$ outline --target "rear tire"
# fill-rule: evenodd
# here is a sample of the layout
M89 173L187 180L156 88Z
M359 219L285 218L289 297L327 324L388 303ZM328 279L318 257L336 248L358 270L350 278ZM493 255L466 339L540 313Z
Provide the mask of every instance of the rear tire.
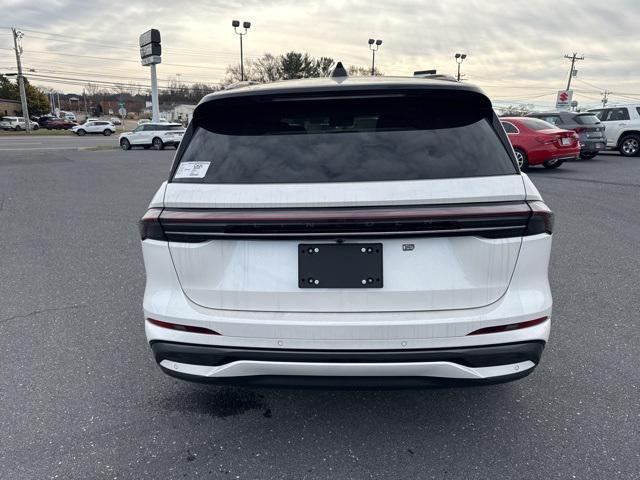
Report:
M15 130L16 131L20 131L23 129L18 125L16 125Z
M122 139L120 142L120 146L122 150L131 150L132 147L130 143L127 139Z
M552 160L548 160L543 163L543 167L549 169L555 169L559 167L559 166L563 164L563 160L554 159Z
M82 136L86 135L86 131L82 129L79 129L76 133L78 134L76 135Z
M103 131L103 135L106 136L110 136L112 133L112 131L108 129L106 129Z
M39 124L38 126L37 124L32 127L33 130L38 130L39 128Z
M640 136L634 134L630 134L622 137L620 141L618 151L624 156L628 157L632 157L640 155Z
M528 159L526 153L522 150L519 148L515 148L514 150L517 162L519 167L521 171L527 170L529 167Z
M164 148L164 144L162 140L160 138L156 137L155 137L152 142L153 148L156 150L163 150Z
M580 154L580 158L584 160L588 160L592 159L596 156L598 152L590 152L588 153L582 153Z

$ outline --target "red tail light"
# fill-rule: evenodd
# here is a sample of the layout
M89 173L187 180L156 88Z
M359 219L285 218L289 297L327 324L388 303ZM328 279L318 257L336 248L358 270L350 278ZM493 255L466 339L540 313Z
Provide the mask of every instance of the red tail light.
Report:
M488 327L473 331L466 335L476 335L496 333L506 332L520 329L532 327L543 323L548 320L548 316L544 316L537 319L527 321L513 324L504 325Z
M551 144L555 142L557 137L549 135L547 136L539 136L535 137L536 141L542 144Z
M533 201L528 203L531 210L531 215L528 221L524 234L525 236L530 235L534 235L543 233L552 234L554 223L554 214L544 202L540 201Z
M162 208L150 208L139 221L139 229L141 240L147 240L145 239L168 241L167 240L159 220L162 212Z
M215 335L220 335L219 333L209 329L203 327L175 324L154 319L150 318L147 318L147 321L154 325L164 328L192 333L206 334Z

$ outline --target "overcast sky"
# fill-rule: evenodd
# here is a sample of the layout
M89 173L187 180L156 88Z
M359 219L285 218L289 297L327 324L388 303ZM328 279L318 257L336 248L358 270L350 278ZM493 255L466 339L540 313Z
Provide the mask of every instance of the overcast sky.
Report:
M84 79L146 82L148 69L139 65L138 35L149 28L158 28L162 32L163 64L157 67L162 86L177 73L183 82L202 81L213 84L223 78L227 64L238 61L239 45L230 23L233 18L253 22L245 41L245 53L250 57L269 52L277 55L290 50L309 52L312 56L330 56L348 65L371 66L367 38L384 40L376 58L376 65L387 75L411 75L414 70L436 68L439 73L455 74L454 52L463 52L469 56L461 67L466 79L481 86L496 103L529 103L542 106L554 103L556 91L566 86L570 62L562 57L575 51L586 59L577 63L578 76L574 83L575 97L583 107L599 103L603 89L612 91L611 100L623 102L640 101L640 0L536 0L522 1L488 0L357 1L341 0L314 1L254 0L241 1L115 0L53 0L38 2L19 0L0 0L0 27L16 26L24 31L24 67L35 69L39 74L73 79L80 84ZM10 30L0 29L0 73L16 69ZM81 91L82 86L39 81L33 82L66 91Z

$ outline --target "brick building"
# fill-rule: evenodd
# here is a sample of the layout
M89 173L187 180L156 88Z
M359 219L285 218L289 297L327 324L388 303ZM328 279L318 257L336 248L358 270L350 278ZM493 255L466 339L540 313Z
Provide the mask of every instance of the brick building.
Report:
M18 116L22 114L22 109L20 101L5 99L0 98L0 116Z

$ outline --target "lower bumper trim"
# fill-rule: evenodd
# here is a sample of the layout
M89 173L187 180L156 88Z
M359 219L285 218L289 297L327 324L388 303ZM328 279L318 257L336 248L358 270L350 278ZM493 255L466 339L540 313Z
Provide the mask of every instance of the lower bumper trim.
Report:
M186 380L222 384L268 386L411 387L497 383L513 380L527 375L532 372L539 361L545 342L533 341L511 344L445 349L410 351L353 351L345 352L325 351L265 350L178 344L167 342L154 342L152 346L158 362L165 373Z

